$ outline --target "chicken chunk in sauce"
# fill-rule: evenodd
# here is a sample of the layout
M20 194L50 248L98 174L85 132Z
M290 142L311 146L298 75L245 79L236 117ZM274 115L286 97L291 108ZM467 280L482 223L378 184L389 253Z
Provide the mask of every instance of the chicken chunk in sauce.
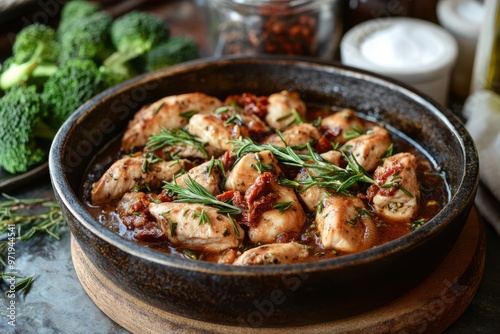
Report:
M121 198L126 193L137 187L156 188L161 186L164 182L172 180L175 175L191 164L188 160L170 161L152 161L150 157L145 157L139 155L131 157L128 156L120 159L113 163L100 179L92 185L90 202L94 205Z
M420 197L420 187L418 183L416 172L417 167L416 163L416 159L413 154L404 152L397 154L385 159L383 166L378 166L374 173L375 185L370 187L369 193L372 198L371 202L377 215L392 222L397 221L408 222L417 215L419 209Z
M346 196L334 195L322 201L322 209L317 211L316 222L320 236L321 244L328 249L332 249L347 253L352 253L361 251L370 248L376 244L378 236L377 230L370 213L361 199L353 196Z
M378 166L380 165L384 156L391 145L391 139L388 131L385 129L378 126L375 126L366 133L346 142L341 149L348 152L366 171L371 172Z
M233 224L227 216L218 212L216 208L199 204L166 202L157 204L155 203L150 204L149 209L150 213L160 225L163 232L171 243L176 246L187 248L204 252L220 252L230 248L238 248L241 244L245 233L241 227Z
M190 93L186 94L165 97L150 105L143 107L140 111L136 113L133 119L130 123L122 138L122 150L129 151L135 148L140 148L144 146L151 135L159 132L163 128L167 129L174 128L184 128L187 124L189 118L187 115L193 113L205 114L210 113L222 106L222 102L218 99L201 93Z
M234 261L233 265L265 265L284 264L299 263L304 261L309 255L309 251L307 246L294 242L287 243L276 243L263 245L247 250Z

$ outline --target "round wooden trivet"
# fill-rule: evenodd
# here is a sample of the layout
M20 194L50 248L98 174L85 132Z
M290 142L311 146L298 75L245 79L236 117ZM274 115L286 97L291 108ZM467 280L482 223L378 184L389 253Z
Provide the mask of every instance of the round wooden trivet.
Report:
M71 247L73 263L81 284L94 302L107 316L126 329L134 333L255 333L284 333L288 331L307 333L439 333L453 323L466 309L477 291L483 273L485 254L485 240L483 227L476 209L474 208L456 244L444 261L424 282L403 296L379 308L354 316L339 320L301 327L269 328L235 327L194 320L169 313L151 306L125 292L118 286L104 276L90 261L73 237Z

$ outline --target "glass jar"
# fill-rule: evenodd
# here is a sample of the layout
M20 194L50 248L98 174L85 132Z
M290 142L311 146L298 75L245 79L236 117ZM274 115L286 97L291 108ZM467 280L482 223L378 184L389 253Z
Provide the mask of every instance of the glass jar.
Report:
M279 54L317 57L330 60L336 56L340 39L342 34L342 0L318 0L314 1L306 0L212 0L208 2L210 12L209 41L214 56L235 55Z

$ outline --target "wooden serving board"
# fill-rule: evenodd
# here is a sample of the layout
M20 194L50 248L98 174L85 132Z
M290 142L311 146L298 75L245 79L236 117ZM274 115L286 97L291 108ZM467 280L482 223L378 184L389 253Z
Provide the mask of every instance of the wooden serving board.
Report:
M397 299L376 309L357 315L339 320L301 327L268 328L235 327L188 319L156 308L125 292L118 286L104 276L90 261L80 247L76 239L72 238L71 247L73 263L81 284L94 302L106 315L132 333L239 333L258 333L267 334L294 331L305 333L422 333L439 333L452 324L466 309L475 295L483 274L486 248L483 225L476 209L474 207L455 246L439 267L427 279L414 289Z

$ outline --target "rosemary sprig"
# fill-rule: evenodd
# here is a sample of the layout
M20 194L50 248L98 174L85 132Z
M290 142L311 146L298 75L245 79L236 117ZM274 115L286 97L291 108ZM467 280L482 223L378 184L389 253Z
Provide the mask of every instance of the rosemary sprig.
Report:
M285 120L292 118L292 120L286 124L286 127L288 127L294 124L298 125L299 124L304 123L304 120L300 114L294 109L292 109L292 111L276 119L277 122Z
M184 118L188 121L189 121L191 117L199 113L199 111L195 110L191 110L187 111L179 113L179 117L180 116Z
M165 102L163 102L155 109L157 110L153 111L153 115L155 115L162 109L165 104Z
M263 162L262 161L259 154L257 153L254 154L257 161L258 162L254 165L252 165L253 168L259 172L259 174L262 174L263 172L267 172L272 170L272 166Z
M216 208L217 208L219 213L237 215L242 213L241 209L229 203L219 200L206 189L188 175L185 181L185 187L172 183L167 183L162 187L172 192L178 197L173 202L186 203L198 203Z
M237 227L236 223L230 214L228 213L227 215L232 225L236 235L239 237L240 237L240 233Z
M60 239L59 229L66 225L60 209L59 205L55 202L43 198L29 199L18 199L3 193L2 195L6 200L0 203L0 235L7 233L12 226L16 226L17 232L17 239L25 241L31 239L37 235L45 233L56 239ZM26 209L41 210L41 212L34 214L20 213Z
M204 157L208 157L208 154L203 146L207 145L198 138L192 135L188 131L181 129L177 128L167 129L164 128L157 134L150 136L146 145L146 151L151 152L166 147L173 146L181 144L181 145L190 146L196 149L202 153Z
M17 273L9 273L1 271L8 267L2 256L10 246L17 241L25 241L30 240L39 235L47 234L58 240L60 239L60 229L66 224L59 206L57 203L45 198L23 199L19 199L2 193L4 200L0 204L0 278L4 280L9 280L14 277L17 281L15 285L15 292L22 292L25 296L29 291L35 278L35 274L28 276L23 276ZM9 289L6 293L12 293ZM25 213L29 210L32 213Z
M201 209L203 210L199 213L197 212L193 213L192 218L194 219L199 218L199 222L198 225L205 224L211 225L211 223L210 219L207 214L205 210Z
M278 202L273 205L273 209L278 209L282 215L287 209L288 209L292 206L293 202Z
M201 252L196 251L189 249L183 249L183 251L182 252L191 259L194 260L202 260L205 258L205 254Z
M242 116L236 113L232 115L225 121L224 125L234 124L240 126L244 125L243 124L243 121Z
M344 131L344 137L346 140L350 140L358 137L365 134L365 132L361 127L357 126L353 126L348 130Z
M14 291L10 290L6 290L5 293L7 295L14 292L22 292L24 297L29 292L32 286L32 284L36 278L34 272L32 275L28 276L23 276L18 274L12 273L8 273L0 272L0 278L4 280L9 281L13 278L16 280Z
M322 187L332 188L338 192L344 192L358 182L373 184L373 180L357 161L354 156L348 156L343 152L344 157L348 163L346 168L339 167L322 158L318 153L314 152L310 144L306 145L307 153L298 153L294 151L293 147L287 145L280 131L277 132L286 147L277 146L270 143L258 144L247 138L231 141L234 143L237 159L248 153L260 152L266 150L271 151L277 160L281 163L289 166L313 169L318 174L304 180L295 181L280 179L280 184L291 186L299 184L306 186L299 191L303 191L315 185Z

